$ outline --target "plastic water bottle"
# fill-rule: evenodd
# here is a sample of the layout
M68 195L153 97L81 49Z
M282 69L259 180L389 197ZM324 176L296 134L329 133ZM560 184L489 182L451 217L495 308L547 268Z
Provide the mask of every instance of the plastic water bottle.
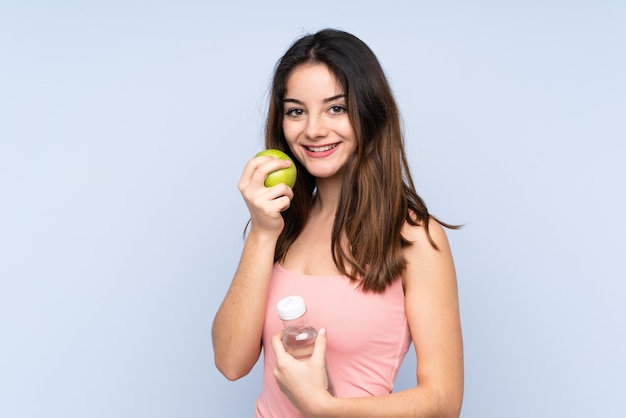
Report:
M282 341L286 351L297 359L304 359L309 357L313 354L317 332L315 328L309 324L306 314L306 306L302 297L298 296L289 296L280 300L277 305L279 316L283 322L285 328L282 337ZM327 368L328 391L335 397L335 391L333 383Z
M315 340L317 336L317 330L309 324L306 314L306 306L302 297L298 296L289 296L280 300L277 305L278 314L283 322L285 328L282 336L282 341L286 351L295 358L300 359L310 357L313 352Z

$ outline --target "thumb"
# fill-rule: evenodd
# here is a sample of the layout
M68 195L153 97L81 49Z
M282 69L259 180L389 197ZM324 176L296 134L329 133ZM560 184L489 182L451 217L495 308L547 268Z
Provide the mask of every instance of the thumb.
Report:
M285 350L282 341L282 335L283 331L281 329L281 331L274 335L271 339L271 345L276 358L278 361L278 358L285 355Z
M325 354L327 343L327 332L326 328L321 328L318 333L315 343L314 350L312 355L312 359L322 364L325 364Z

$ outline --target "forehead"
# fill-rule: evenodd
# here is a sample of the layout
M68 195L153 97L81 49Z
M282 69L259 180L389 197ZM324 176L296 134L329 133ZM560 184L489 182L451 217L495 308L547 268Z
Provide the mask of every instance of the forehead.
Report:
M286 98L304 98L309 97L310 99L321 98L325 98L344 93L342 85L332 71L324 64L318 63L312 64L303 64L293 69L286 81Z

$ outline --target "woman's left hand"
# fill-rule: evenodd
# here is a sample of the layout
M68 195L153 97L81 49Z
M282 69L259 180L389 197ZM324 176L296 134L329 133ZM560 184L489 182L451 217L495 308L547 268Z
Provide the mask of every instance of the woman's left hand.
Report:
M325 359L326 344L327 340L326 331L323 327L317 336L313 353L309 358L301 360L296 359L286 352L281 340L282 331L272 337L271 342L276 359L276 366L273 373L281 390L299 410L308 415L313 415L332 399L331 391L331 382L329 382Z

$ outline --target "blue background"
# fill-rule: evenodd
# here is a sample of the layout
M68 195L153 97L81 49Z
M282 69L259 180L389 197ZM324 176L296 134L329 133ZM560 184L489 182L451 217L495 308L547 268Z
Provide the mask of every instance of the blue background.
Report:
M371 46L385 67L402 111L408 151L418 189L436 215L449 222L467 224L463 230L449 233L458 271L466 358L466 392L462 417L625 417L626 305L624 158L626 147L626 4L618 1L346 1L342 2L62 1L26 1L0 2L0 416L10 418L43 417L250 417L260 388L260 366L239 382L228 382L214 368L210 332L212 320L236 269L248 212L235 186L245 162L261 148L267 93L273 66L291 42L303 34L329 26L351 31ZM410 353L398 378L397 390L414 385L415 360Z

